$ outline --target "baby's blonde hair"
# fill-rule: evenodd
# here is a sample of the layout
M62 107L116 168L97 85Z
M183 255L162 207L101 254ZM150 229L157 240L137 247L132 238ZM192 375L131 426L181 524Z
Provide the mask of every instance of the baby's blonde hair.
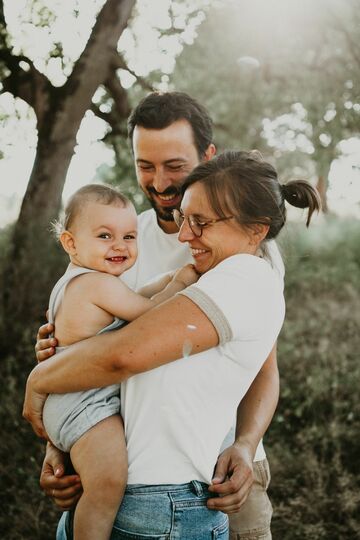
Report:
M70 198L65 208L63 217L55 221L50 226L58 239L64 230L69 230L74 220L79 214L83 205L88 202L95 202L106 205L118 205L124 207L132 204L130 200L119 191L117 189L105 184L88 184L75 192Z

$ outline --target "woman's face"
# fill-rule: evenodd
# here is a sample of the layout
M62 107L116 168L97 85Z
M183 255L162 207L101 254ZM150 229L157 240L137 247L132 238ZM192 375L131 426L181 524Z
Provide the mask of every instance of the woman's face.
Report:
M199 181L189 187L185 192L181 205L181 211L185 218L179 232L179 240L182 242L188 242L194 259L194 264L197 272L202 274L213 268L219 263L230 256L241 253L255 254L259 243L254 242L254 237L248 229L239 225L234 218L203 226L201 237L195 236L190 227L188 217L190 216L198 223L205 223L219 218L210 206L204 186Z

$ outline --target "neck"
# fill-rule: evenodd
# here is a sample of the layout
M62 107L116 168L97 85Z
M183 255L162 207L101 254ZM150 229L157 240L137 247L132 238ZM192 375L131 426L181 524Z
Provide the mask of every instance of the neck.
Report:
M157 215L157 221L160 228L167 234L172 234L180 232L177 226L174 221L169 221L161 220Z

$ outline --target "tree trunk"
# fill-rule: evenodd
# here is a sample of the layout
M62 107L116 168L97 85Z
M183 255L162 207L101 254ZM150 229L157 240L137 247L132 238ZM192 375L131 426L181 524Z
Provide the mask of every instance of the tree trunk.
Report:
M316 187L319 193L321 201L322 209L323 213L326 214L328 213L327 195L328 179L322 175L319 175Z
M65 258L49 233L50 222L58 216L61 205L61 198L68 168L74 151L78 129L86 111L91 107L91 101L96 89L108 79L112 70L112 60L118 41L131 13L136 0L107 0L98 17L89 40L73 71L63 88L46 87L42 102L47 104L46 109L37 114L38 124L38 141L37 152L26 193L24 197L18 220L14 229L12 247L7 267L4 273L4 289L3 293L4 307L5 332L8 340L14 339L23 333L23 329L37 323L46 310L50 288L64 268Z

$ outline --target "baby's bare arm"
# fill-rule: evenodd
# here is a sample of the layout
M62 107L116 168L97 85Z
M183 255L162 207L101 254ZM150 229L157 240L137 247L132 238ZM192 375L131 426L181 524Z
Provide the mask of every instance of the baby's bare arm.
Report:
M173 296L178 292L184 289L188 286L194 283L198 280L199 276L196 272L193 265L188 264L175 272L171 280L164 290L157 294L153 296L151 300L155 303L158 304L167 300Z
M140 294L133 291L120 279L114 276L108 274L94 273L81 276L83 279L82 286L87 288L81 291L81 297L90 298L93 304L113 315L126 320L131 321L135 319L153 307L171 298L175 294L191 284L197 281L199 276L195 271L193 265L188 264L174 273L169 281L170 274L162 277L162 285L166 285L161 292L155 294L150 298L146 298Z
M165 274L146 285L137 290L137 293L147 298L150 298L156 294L160 292L170 283L175 272L173 271Z

